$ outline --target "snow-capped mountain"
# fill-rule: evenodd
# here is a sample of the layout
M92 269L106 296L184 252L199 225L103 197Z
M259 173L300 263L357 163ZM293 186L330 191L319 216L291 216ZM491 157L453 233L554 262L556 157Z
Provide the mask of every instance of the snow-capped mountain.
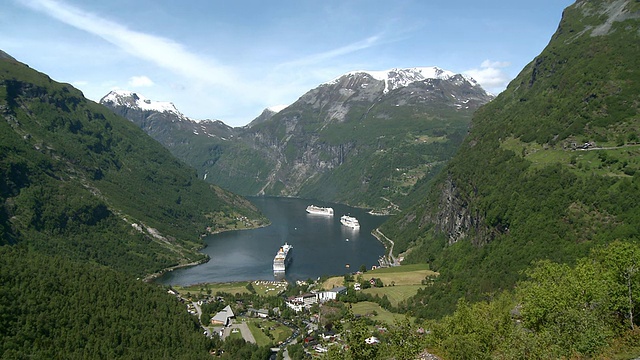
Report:
M289 106L268 108L247 126L232 128L219 121L177 121L172 112L142 111L141 107L150 107L154 102L145 101L140 95L130 94L123 96L107 95L102 102L141 127L149 134L168 148L177 156L197 169L203 178L236 192L247 195L262 194L284 196L302 196L332 201L351 202L370 207L386 207L388 199L393 202L399 201L408 193L407 189L424 177L430 177L454 152L468 130L468 124L474 110L493 99L474 79L436 67L418 67L380 71L353 71L311 89Z
M400 88L405 87L412 83L431 79L448 80L458 77L460 82L464 80L468 81L473 86L479 85L473 78L446 70L434 66L432 67L396 68L380 71L353 71L345 74L326 83L328 85L336 84L346 77L356 77L364 75L368 75L374 79L385 82L384 93Z
M117 107L121 106L136 110L151 111L162 113L170 113L175 115L180 120L190 120L178 110L173 103L164 101L156 101L148 99L141 95L131 91L123 90L113 90L101 99L99 103L113 107Z

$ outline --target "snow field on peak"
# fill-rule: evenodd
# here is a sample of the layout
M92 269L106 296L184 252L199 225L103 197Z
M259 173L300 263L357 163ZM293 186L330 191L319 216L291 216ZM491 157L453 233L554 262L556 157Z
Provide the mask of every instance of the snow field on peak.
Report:
M100 101L111 102L118 105L142 109L140 110L147 111L168 112L176 114L180 119L184 120L189 119L177 109L173 103L165 101L155 101L148 99L137 93L125 90L113 90Z
M434 79L447 80L457 75L453 72L433 66L432 67L396 68L379 71L368 71L364 70L348 72L324 84L330 85L338 83L340 79L346 76L352 76L360 74L367 74L376 80L385 82L385 92L406 86L413 82ZM473 86L479 85L476 81L470 77L465 75L460 75Z

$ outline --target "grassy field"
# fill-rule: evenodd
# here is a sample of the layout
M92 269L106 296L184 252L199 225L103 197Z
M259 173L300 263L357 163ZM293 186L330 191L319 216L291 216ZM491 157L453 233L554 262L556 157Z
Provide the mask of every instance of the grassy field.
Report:
M428 264L413 264L395 267L383 268L372 270L362 274L363 279L366 280L373 278L380 278L385 286L381 288L372 288L361 290L366 293L383 297L385 294L394 307L400 302L416 294L418 289L424 287L422 283L427 277L437 276L438 274L430 270ZM337 286L343 286L344 281L344 277L333 277L326 280L322 286L325 290ZM361 275L355 275L356 279Z
M282 341L286 340L292 333L291 329L279 323L264 319L258 319L252 318L247 320L248 326L255 339L258 346L271 345L275 345ZM266 334L271 334L273 341L268 335Z
M193 295L200 294L202 295L211 293L210 294L214 295L218 292L231 293L231 294L242 293L249 293L246 287L249 282L235 282L231 283L213 283L199 284L182 287L183 286L173 286L174 290L178 291L182 296L186 296L187 292Z
M519 156L523 156L532 163L532 169L540 168L556 163L564 165L578 175L589 175L631 177L635 172L640 171L640 145L634 144L619 145L614 143L599 143L597 148L592 148L588 150L554 149L545 149L542 145L535 143L525 143L513 138L508 138L501 143L502 148L513 151Z
M274 341L270 339L261 329L257 327L255 321L248 321L247 323L250 330L255 339L258 346L272 345Z
M385 294L393 306L397 306L399 302L417 294L418 289L426 287L423 285L401 285L399 286L387 286L380 288L371 288L362 290L363 293L370 294L373 296L377 295L382 298Z
M391 325L398 321L403 320L406 315L402 314L398 314L392 313L384 309L377 304L372 302L360 302L352 305L352 309L353 313L359 315L366 316L374 320L384 322Z
M287 285L287 281L275 281L260 280L256 281L252 281L252 285L258 295L265 296L275 296L286 290Z
M328 279L322 284L322 288L325 290L329 290L335 287L343 286L344 281L344 277L332 277Z
M395 284L396 286L401 285L422 285L422 281L427 277L435 276L439 275L435 272L430 270L428 264L413 264L394 267L384 268L368 271L362 274L364 279L376 278L380 278L385 285ZM327 290L337 286L343 286L344 280L343 276L333 277L328 279L322 284L322 288Z

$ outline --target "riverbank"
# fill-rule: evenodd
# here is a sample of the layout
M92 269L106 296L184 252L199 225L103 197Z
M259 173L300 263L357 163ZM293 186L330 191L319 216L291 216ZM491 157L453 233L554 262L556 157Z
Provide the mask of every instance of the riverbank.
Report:
M374 237L384 245L385 249L388 249L388 253L380 257L379 262L380 266L383 267L396 266L400 266L403 259L402 255L395 259L393 252L393 248L395 243L380 231L378 227L371 232ZM387 246L387 243L392 244L389 246Z
M206 263L210 260L209 256L207 256L203 259L198 261L185 264L180 264L170 267L166 268L155 273L150 274L146 276L143 280L145 282L151 282L160 277L166 273L177 269L190 267Z

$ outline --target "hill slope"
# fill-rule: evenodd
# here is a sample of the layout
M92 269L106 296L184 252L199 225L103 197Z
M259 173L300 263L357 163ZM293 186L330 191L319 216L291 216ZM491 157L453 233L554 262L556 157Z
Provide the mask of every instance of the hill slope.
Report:
M566 9L557 31L544 51L525 68L504 92L474 115L471 132L456 155L442 173L429 196L420 198L411 209L384 226L385 234L395 240L399 252L414 247L407 261L429 262L442 274L437 285L415 301L432 305L431 309L425 308L422 314L433 315L449 309L459 296L466 295L477 299L479 295L510 287L533 260L545 258L566 263L586 255L594 245L621 239L626 241L639 238L640 217L640 149L638 145L640 93L640 2L620 1L580 1Z
M178 160L134 125L103 107L84 98L80 92L69 85L57 83L9 57L3 57L0 61L0 195L0 244L22 244L46 253L63 255L107 265L130 274L145 275L173 265L188 263L204 259L197 251L202 245L199 235L233 227L241 217L263 221L255 208L244 199L198 179L194 171Z

